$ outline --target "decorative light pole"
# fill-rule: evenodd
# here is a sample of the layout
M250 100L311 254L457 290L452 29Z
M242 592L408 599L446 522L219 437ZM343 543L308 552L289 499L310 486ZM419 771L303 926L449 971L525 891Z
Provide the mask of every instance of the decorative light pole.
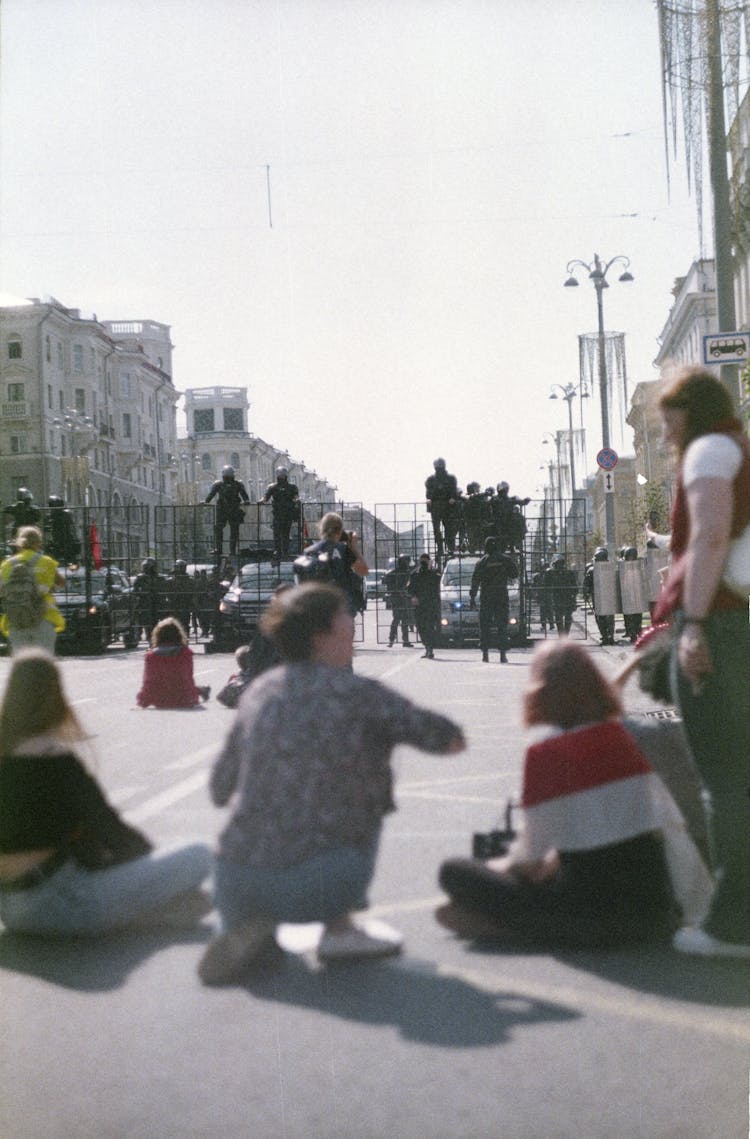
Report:
M632 282L634 278L628 269L630 262L626 256L618 254L603 264L598 254L594 254L593 262L589 263L576 259L569 262L566 267L568 278L564 283L564 287L576 287L580 284L573 274L573 270L578 267L586 271L594 286L596 294L598 322L598 362L602 428L602 442L605 449L610 449L608 382L606 348L603 309L603 290L609 287L607 274L612 266L619 264L623 266L623 270L618 279L622 283ZM615 542L614 503L612 494L605 494L605 511L606 545L613 555Z
M572 411L572 402L580 392L580 399L588 398L588 393L580 390L578 386L569 383L565 385L556 384L552 385L549 399L555 400L561 398L566 401L568 408L569 434L569 454L572 497L575 497L576 478L575 480L574 441ZM561 394L560 398L557 394L558 390Z

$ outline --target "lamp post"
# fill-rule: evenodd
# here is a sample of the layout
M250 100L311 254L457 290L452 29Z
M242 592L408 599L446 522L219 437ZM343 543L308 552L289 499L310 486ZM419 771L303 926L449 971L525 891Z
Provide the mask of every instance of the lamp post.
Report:
M561 446L560 433L553 434L549 432L544 434L541 442L545 445L551 441L555 444L557 457L557 494L558 500L559 534L561 540L564 524L561 461ZM554 481L552 475L553 460L549 460L550 472L550 484L554 494Z
M610 448L608 385L603 308L603 290L608 287L607 274L612 266L619 264L623 266L623 270L618 279L622 283L632 282L634 278L628 270L629 259L619 253L603 264L598 254L595 253L593 262L589 263L576 259L569 262L566 267L568 278L564 283L564 287L577 287L579 283L573 274L573 270L578 267L586 271L594 287L596 294L598 322L598 363L602 426L602 443L605 450ZM614 510L614 502L611 494L605 494L605 513L606 543L611 555L614 551L615 539Z
M569 439L569 454L572 497L575 497L576 480L575 476L574 443L572 409L572 402L579 393L579 387L570 383L564 385L556 384L552 385L549 399L554 400L561 398L568 404ZM588 393L580 391L580 399L587 398ZM562 394L559 398L557 394L558 390Z

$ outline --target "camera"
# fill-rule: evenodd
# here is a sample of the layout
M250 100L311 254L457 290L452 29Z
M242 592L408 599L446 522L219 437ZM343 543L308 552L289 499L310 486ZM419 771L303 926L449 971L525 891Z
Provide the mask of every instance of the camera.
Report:
M474 832L472 842L472 856L476 859L485 860L505 855L511 842L516 838L516 832L512 824L512 817L513 803L508 799L505 812L505 824L503 829L494 829L488 832Z

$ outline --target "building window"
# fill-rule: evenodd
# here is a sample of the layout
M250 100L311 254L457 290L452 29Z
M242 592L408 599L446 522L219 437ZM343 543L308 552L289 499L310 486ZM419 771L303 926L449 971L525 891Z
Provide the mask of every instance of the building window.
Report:
M26 435L10 435L10 450L12 455L25 453L27 449L26 442Z
M48 333L45 337L45 353L47 362L51 362L51 339Z
M211 455L207 453L203 453L201 457L201 466L204 471L211 472L212 468L212 464Z
M132 432L131 415L128 413L123 413L122 421L123 427L123 437L127 439L132 439Z
M72 349L73 361L73 370L77 373L83 373L83 347L79 344L74 344Z
M82 414L86 413L85 389L76 388L74 392L75 409L77 413Z
M200 409L193 412L193 427L195 433L214 432L214 409Z
M52 385L47 385L48 407L49 409L53 409L54 404L53 397L53 392Z
M243 416L242 409L236 408L223 408L223 415L224 430L239 431L243 431Z
M14 337L9 339L8 344L8 359L22 359L22 344L20 338Z
M125 372L120 374L119 380L120 396L122 398L131 398L131 380L130 373Z
M233 466L236 471L240 468L240 458L238 453L235 452L230 454L229 463Z
M11 402L22 402L25 398L25 385L22 383L8 383L8 400Z
M56 346L57 350L57 363L58 369L63 370L63 348L62 343L58 341Z

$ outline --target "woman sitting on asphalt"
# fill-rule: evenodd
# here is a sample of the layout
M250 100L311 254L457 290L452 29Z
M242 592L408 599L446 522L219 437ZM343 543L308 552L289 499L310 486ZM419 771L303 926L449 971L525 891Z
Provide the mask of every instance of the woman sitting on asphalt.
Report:
M18 932L49 935L97 935L146 915L164 919L166 904L173 901L192 910L201 899L195 892L210 871L210 853L204 843L152 853L150 841L121 819L75 752L86 736L63 691L60 672L53 658L42 649L25 649L14 658L0 712L0 918L7 929Z
M151 637L152 647L145 656L142 686L136 698L139 706L145 708L151 706L162 709L190 708L199 704L200 700L206 701L210 694L210 686L195 686L193 671L193 654L187 643L187 636L180 622L175 617L166 617L154 627Z
M456 753L466 747L461 730L444 716L421 708L372 679L352 673L353 618L339 588L311 582L274 597L262 621L262 629L272 637L286 663L257 678L243 696L236 720L210 778L212 802L222 807L235 795L231 816L220 838L215 864L215 901L221 920L221 932L208 947L198 971L206 985L231 981L274 946L274 927L279 923L324 922L325 930L317 953L323 960L391 954L400 950L401 936L386 927L375 934L352 920L352 911L366 908L366 892L373 874L383 816L394 809L390 756L400 742L435 753Z
M490 936L504 943L556 947L598 947L671 936L681 917L691 921L708 908L713 884L672 798L621 721L620 698L581 645L565 640L544 643L534 654L524 701L524 721L536 734L525 756L522 798L523 826L507 856L495 860L451 859L442 865L439 880L452 902L438 911L438 921L466 937Z

